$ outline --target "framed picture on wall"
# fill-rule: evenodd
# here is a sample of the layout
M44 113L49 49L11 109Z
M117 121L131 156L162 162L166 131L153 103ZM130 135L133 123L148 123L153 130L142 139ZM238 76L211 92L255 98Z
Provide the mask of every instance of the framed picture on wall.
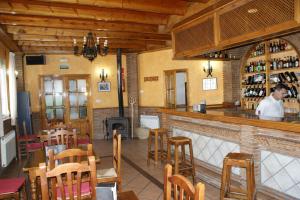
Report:
M203 80L203 85L202 83L203 89L204 90L216 90L217 88L217 78L206 78L204 79Z
M98 82L98 91L101 92L109 92L110 90L110 82Z

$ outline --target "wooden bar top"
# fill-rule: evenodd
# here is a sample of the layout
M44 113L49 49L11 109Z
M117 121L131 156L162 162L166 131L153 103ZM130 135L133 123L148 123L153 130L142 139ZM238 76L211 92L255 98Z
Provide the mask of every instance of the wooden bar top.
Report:
M204 113L196 112L189 108L181 108L175 109L159 108L158 111L166 114L179 116L199 119L215 121L220 121L220 122L236 124L241 125L246 125L258 127L262 128L273 129L298 133L300 133L300 118L296 115L287 115L284 119L284 121L275 121L263 120L259 119L254 113L250 111L246 111L238 109L231 108L221 109L209 109Z

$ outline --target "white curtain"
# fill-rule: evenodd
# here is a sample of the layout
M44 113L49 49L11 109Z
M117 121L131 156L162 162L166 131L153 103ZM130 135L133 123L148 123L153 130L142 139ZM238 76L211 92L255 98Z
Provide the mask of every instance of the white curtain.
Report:
M0 84L1 98L2 116L7 117L9 117L8 98L7 87L7 74L6 67L3 60L0 60Z
M8 68L9 74L9 88L10 110L12 126L16 124L17 112L17 93L16 82L15 65L15 54L11 52L9 54L9 70Z

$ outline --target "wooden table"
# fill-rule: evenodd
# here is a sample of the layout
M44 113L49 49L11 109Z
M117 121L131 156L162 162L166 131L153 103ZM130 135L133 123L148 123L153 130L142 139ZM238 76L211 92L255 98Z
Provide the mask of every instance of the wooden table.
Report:
M136 195L133 191L124 191L119 193L118 194L118 200L138 200L137 196Z
M31 192L32 200L36 200L37 198L37 192L36 194L37 188L37 179L38 175L36 173L36 169L38 169L40 163L44 163L46 162L46 158L44 150L38 150L34 152L32 152L32 156L30 158L26 163L23 168L23 172L28 173L29 175L29 179L31 188ZM100 158L98 157L95 158L96 163L100 163Z

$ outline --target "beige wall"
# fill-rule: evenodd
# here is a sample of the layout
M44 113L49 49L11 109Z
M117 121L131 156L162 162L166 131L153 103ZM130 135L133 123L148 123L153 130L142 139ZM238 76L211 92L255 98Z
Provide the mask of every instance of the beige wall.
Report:
M207 104L219 104L223 103L223 62L219 61L212 61L211 64L213 68L212 76L217 78L217 90L207 91L203 91L202 86L202 79L206 77L206 73L203 70L203 66L207 65L207 61L189 61L173 60L172 58L173 54L171 49L153 52L138 54L139 78L139 87L140 93L139 102L140 106L160 107L164 106L165 98L164 70L179 69L188 69L188 101L190 106L194 104L199 103L202 99L206 100ZM160 80L151 82L144 82L144 77L148 77L151 76L158 76Z
M39 97L40 92L39 83L39 75L51 75L74 74L89 74L91 77L91 88L90 95L92 104L92 108L101 108L116 107L118 106L117 85L117 70L116 55L108 55L104 57L99 56L92 62L81 56L79 57L72 55L46 55L46 65L33 65L25 66L24 72L25 80L25 90L30 92L31 96L31 100L32 112L40 112ZM111 92L98 92L97 84L100 80L99 75L103 67L108 74L108 79L111 83ZM61 58L66 58L68 61L69 69L65 69L61 70L59 67ZM124 55L122 58L122 65L125 70L125 86L127 86L126 69L126 58ZM123 95L124 101L124 105L127 106L128 105L127 98L127 88L126 91Z

